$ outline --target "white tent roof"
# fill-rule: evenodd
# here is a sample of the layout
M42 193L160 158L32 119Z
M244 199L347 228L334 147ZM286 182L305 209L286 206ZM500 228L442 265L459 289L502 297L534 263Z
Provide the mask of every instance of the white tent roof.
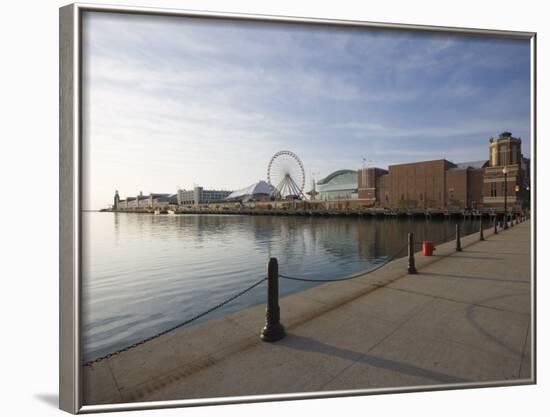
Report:
M265 181L261 180L249 186L239 190L232 192L225 200L232 200L241 199L248 196L259 195L271 195L273 191L273 187Z

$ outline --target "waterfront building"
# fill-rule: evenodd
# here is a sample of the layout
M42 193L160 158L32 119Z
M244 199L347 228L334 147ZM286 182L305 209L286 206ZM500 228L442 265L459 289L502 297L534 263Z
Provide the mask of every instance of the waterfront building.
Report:
M357 171L357 206L374 206L395 209L463 209L502 208L504 201L504 192L506 188L508 207L526 207L529 203L529 160L521 155L521 139L514 138L510 132L503 132L498 139L491 138L489 142L489 160L458 163L454 163L445 159L398 164L389 166L387 171L379 168L362 168ZM507 168L507 187L504 186L503 167Z
M159 203L159 204L163 202L165 198L169 196L169 194L150 194L147 196L143 195L143 192L140 191L139 195L132 197L126 197L126 207L135 208L147 208L153 206L153 202Z
M483 168L487 161L468 162L456 164L444 159L427 161L393 165L389 166L388 171L373 168L359 169L358 176L361 186L358 191L359 198L364 206L379 206L391 208L440 209L457 209L476 208L482 200L482 188Z
M144 195L141 191L139 195L132 197L128 197L121 201L117 190L114 199L115 204L113 206L113 210L126 209L133 209L137 210L142 209L151 209L159 207L165 207L177 203L176 194L156 193L151 193L148 195Z
M505 195L508 207L515 206L525 207L529 205L530 195L529 185L530 181L530 163L529 159L524 158L521 152L521 138L514 138L510 132L504 132L497 138L489 138L489 165L485 170L483 181L484 198L483 199L484 205L488 207L500 207L504 205ZM503 169L506 168L506 176Z
M317 200L324 201L353 200L358 198L357 190L358 186L358 178L357 171L347 169L343 169L334 172L317 182Z
M265 181L261 180L245 188L234 191L225 198L226 201L237 201L241 202L256 201L263 201L270 200L273 195L274 191L274 187L269 184Z
M388 173L388 171L380 168L363 168L358 171L357 178L358 198L362 201L364 205L375 205L377 201L381 201L382 199L380 192L381 189L380 178Z
M177 192L177 205L194 205L214 203L223 201L232 191L220 190L206 190L200 186L196 186L191 190L187 190L179 189Z

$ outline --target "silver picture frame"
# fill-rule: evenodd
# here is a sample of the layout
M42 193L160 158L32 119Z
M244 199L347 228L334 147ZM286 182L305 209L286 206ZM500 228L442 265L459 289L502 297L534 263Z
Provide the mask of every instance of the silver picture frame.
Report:
M59 329L59 408L73 414L100 412L180 407L221 404L227 404L360 395L457 389L462 388L536 384L536 253L536 145L537 141L536 64L537 36L535 32L529 32L415 25L358 21L227 13L157 8L102 5L83 3L76 3L59 8L60 38L60 86L59 97L60 121L59 142L60 173L59 218L60 222ZM447 384L438 386L370 389L299 393L190 400L162 401L101 405L83 405L82 396L81 351L81 248L82 140L81 136L82 90L82 15L87 12L99 12L150 15L192 17L204 17L214 19L253 20L259 22L281 22L344 27L377 28L398 30L439 32L529 40L531 45L531 126L532 164L532 200L531 266L532 280L531 292L532 308L531 339L533 350L531 379L485 383Z

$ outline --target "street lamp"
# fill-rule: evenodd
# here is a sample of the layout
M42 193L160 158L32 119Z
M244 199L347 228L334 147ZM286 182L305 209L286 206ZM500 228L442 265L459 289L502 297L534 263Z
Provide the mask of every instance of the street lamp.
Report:
M507 175L508 171L506 167L506 165L501 172L504 174L504 229L508 229L507 218Z

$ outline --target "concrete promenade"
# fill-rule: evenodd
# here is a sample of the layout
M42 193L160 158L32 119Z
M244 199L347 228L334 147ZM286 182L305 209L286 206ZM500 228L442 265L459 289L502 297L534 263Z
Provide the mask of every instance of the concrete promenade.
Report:
M478 233L462 238L463 252L454 252L454 242L439 245L433 258L416 255L417 275L406 275L406 258L395 260L376 272L348 281L324 284L281 299L281 320L287 331L287 337L275 343L263 343L258 336L265 319L265 305L260 305L194 326L181 328L128 351L83 368L85 404L111 403L347 390L508 381L529 382L532 376L531 347L531 270L530 222L526 221L496 235L489 228L485 232L485 241L479 241ZM267 291L263 285L253 291Z

